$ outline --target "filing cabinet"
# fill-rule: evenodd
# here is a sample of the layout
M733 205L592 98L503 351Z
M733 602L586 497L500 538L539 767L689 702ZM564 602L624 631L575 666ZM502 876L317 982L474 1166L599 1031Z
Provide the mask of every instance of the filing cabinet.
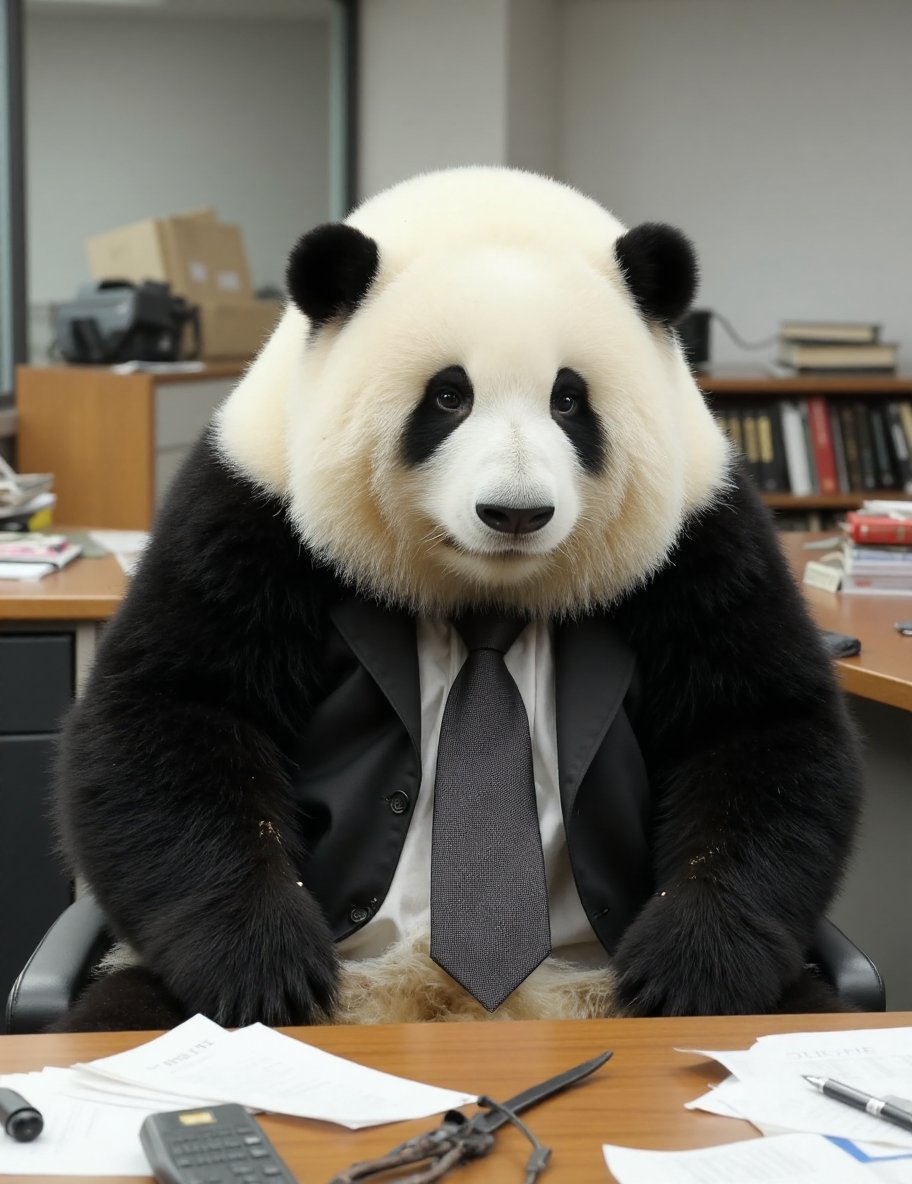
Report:
M174 475L216 407L233 388L244 367L239 363L210 364L195 373L121 374L101 367L20 367L17 373L18 439L18 467L21 471L55 473L56 521L101 528L147 530Z

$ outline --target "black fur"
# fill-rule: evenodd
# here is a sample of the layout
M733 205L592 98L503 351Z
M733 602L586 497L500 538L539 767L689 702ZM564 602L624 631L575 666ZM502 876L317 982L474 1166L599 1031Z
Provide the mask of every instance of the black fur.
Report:
M427 383L422 399L413 409L406 424L401 443L401 459L406 466L413 467L429 459L440 445L471 413L474 397L471 381L463 368L458 365L451 365L436 373ZM440 404L439 399L442 394L450 392L461 400L459 409L448 409Z
M606 448L604 432L599 419L589 403L587 384L580 374L569 368L563 368L558 372L551 394L552 417L566 434L573 444L583 468L592 475L596 475L604 468ZM569 414L561 411L561 400L568 396L575 401L575 407Z
M656 892L623 937L614 960L622 1000L632 1014L728 1014L772 1011L783 993L796 991L816 920L825 912L837 888L856 824L861 794L860 754L832 670L779 550L767 514L742 472L735 487L716 507L691 522L669 562L643 591L629 598L614 614L616 623L636 651L643 692L633 723L647 764L655 807L653 842Z
M86 695L73 709L64 732L60 765L59 826L70 861L86 875L118 935L127 937L187 1013L201 1011L224 1024L309 1022L332 1008L335 969L332 938L318 904L297 883L303 855L288 788L290 764L300 718L320 680L308 641L320 628L322 574L294 540L279 502L257 496L248 484L230 476L205 438L197 446L172 490L143 563L120 613L105 635Z
M332 1011L335 965L331 934L317 900L297 884L312 835L295 811L291 781L302 723L322 694L320 660L328 605L341 594L338 584L295 540L281 504L229 474L204 438L175 484L127 601L105 636L87 693L67 721L60 770L59 824L70 863L87 877L118 934L129 939L161 981L163 1000L181 1015L201 1011L226 1024L307 1022ZM612 610L611 620L637 653L640 690L630 716L648 768L655 807L652 836L655 891L615 951L621 1000L632 1015L765 1012L812 999L803 967L814 925L830 903L850 845L861 790L858 755L829 664L779 554L768 517L741 473L732 492L688 526L670 561L658 575ZM89 997L77 1021L93 1023Z
M377 244L359 231L343 223L328 223L315 228L303 236L292 250L287 267L286 280L288 291L297 306L317 329L335 318L349 316L366 296L375 278L380 263Z
M674 325L688 311L697 290L698 268L692 244L679 230L661 223L644 223L626 232L615 244L615 255L625 277L626 283L642 314L647 320L668 326Z

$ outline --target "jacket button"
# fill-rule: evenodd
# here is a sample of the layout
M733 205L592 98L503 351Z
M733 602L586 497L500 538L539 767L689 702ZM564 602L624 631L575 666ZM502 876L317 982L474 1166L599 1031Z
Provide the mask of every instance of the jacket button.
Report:
M387 799L389 807L394 814L399 815L406 813L409 808L410 802L409 796L402 791L396 791Z
M350 921L354 924L361 924L369 918L370 914L369 910L361 906L357 906L352 908L349 915Z

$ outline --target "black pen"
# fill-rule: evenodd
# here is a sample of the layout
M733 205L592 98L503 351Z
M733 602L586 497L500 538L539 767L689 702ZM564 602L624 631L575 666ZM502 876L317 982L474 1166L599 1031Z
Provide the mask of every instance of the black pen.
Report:
M912 1111L907 1110L886 1099L880 1099L832 1079L804 1075L806 1080L816 1089L829 1097L897 1125L912 1133Z
M20 1142L29 1142L36 1138L43 1129L43 1116L19 1094L7 1088L0 1088L0 1123L8 1136Z

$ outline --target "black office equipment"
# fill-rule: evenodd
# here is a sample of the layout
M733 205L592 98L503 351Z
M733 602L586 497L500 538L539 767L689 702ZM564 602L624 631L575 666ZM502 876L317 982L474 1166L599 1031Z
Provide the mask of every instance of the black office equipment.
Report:
M140 1139L156 1180L161 1184L296 1184L295 1179L281 1159L257 1122L241 1105L222 1104L208 1107L154 1114L145 1119L140 1130Z
M181 359L185 327L189 326L192 333L191 357L199 353L199 310L180 297L172 295L169 284L149 281L137 285L124 280L112 279L82 286L73 300L58 306L56 317L56 349L67 362L99 365L135 361L166 362Z

